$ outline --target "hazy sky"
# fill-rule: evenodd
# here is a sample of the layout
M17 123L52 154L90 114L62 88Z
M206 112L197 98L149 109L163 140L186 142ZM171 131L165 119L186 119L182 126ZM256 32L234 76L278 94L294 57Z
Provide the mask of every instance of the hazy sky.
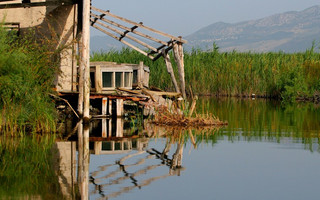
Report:
M290 11L300 11L312 6L320 4L320 0L92 0L93 6L97 7L104 10L110 10L110 12L137 22L142 22L146 25L171 34L186 36L204 27L213 23L222 21L223 22L231 23L262 18L274 14ZM100 34L97 30L90 33L93 35Z

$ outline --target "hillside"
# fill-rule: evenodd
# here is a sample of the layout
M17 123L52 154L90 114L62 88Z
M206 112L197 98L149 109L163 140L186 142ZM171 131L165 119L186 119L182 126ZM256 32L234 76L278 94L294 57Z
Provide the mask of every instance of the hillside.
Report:
M306 50L306 48L310 48L313 40L320 41L320 6L313 6L313 7L300 11L294 11L273 15L265 18L232 24L220 22L212 24L186 37L189 42L186 48L190 49L193 47L204 49L204 50L212 48L213 41L219 46L221 51L231 51L235 49L239 51L256 51L261 52L272 51L297 52Z
M190 50L193 48L200 48L204 50L212 48L214 42L219 46L221 51L230 51L234 50L241 51L251 51L262 52L275 51L294 52L305 51L306 49L311 47L313 40L320 42L320 6L314 6L301 11L292 11L273 15L262 19L246 21L232 24L221 22L215 23L201 29L186 37L188 44L184 46L186 50ZM106 36L93 36L91 39L91 50L96 52L101 50L106 51L112 49L117 50L121 49L124 45L110 37Z

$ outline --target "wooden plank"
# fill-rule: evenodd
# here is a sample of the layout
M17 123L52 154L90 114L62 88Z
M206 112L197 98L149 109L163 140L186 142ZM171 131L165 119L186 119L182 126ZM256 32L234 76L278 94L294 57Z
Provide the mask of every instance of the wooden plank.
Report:
M139 52L148 57L151 59L154 59L154 57L143 51L137 47L123 40L122 40L118 37L107 31L96 25L92 25L92 27L93 27L110 36L111 37L112 37L117 40L123 43Z
M123 91L134 94L141 94L142 91L140 90L131 90L123 88L117 88L117 90Z
M187 41L182 39L181 37L176 37L171 35L157 30L149 27L147 26L145 26L141 23L137 23L122 17L118 16L107 11L102 10L94 7L92 7L92 10L94 10L115 18L120 20L134 25L145 29L158 34L166 37L171 38L178 41L182 43L187 43Z
M166 92L156 91L148 90L149 93L152 94L160 96L164 96L175 97L180 97L181 95L181 93L173 92Z
M148 35L135 30L135 29L127 27L115 22L99 16L92 13L91 15L96 18L95 19L95 20L94 20L92 25L93 25L95 21L96 20L99 19L107 23L117 27L133 33L140 36L153 41L164 45L167 46L168 44L168 43L161 40L155 38Z
M120 35L121 35L120 39L124 38L125 37L126 37L149 49L153 51L158 51L157 48L151 46L147 44L132 36L128 35L128 34L118 30L99 21L94 22L97 23L106 28L119 34ZM92 15L94 15L93 13ZM160 53L159 51L158 53ZM92 19L91 20L92 22Z

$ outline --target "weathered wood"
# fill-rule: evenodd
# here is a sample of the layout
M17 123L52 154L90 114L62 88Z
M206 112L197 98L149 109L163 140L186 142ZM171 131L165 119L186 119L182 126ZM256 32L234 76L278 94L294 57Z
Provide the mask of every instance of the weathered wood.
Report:
M71 46L73 46L72 53L72 91L77 92L75 91L79 91L77 89L78 79L77 81L78 76L77 69L78 65L78 61L77 59L78 55L77 50L77 44L80 44L77 42L78 43ZM73 19L74 23L73 30L73 41L76 41L77 39L77 32L79 20L78 19L78 15L79 9L78 11L78 6L74 6L74 14Z
M121 37L118 38L121 40L126 37L135 42L153 51L160 53L160 51L156 50L158 49L154 47L145 43L138 39L134 37L127 34L128 32L126 33L118 30L99 21L94 22L104 27L105 28L106 28L119 34ZM90 15L97 16L93 14L92 14ZM91 21L92 23L92 18Z
M116 110L117 117L122 117L124 114L124 105L123 101L124 103L123 99L116 99L116 106L117 112ZM123 132L123 127L122 130ZM118 131L120 131L119 129Z
M139 63L139 68L138 73L139 71L138 75L139 73L138 78L138 86L141 88L145 87L144 86L144 65L142 61Z
M137 47L131 44L130 43L120 39L120 37L118 37L107 31L103 29L102 28L95 25L91 25L95 28L99 30L113 38L132 48L137 51L150 58L150 59L154 59L154 57L143 51Z
M83 90L84 84L84 68L82 68L85 66L80 64L78 69L79 71L78 89L79 94L78 97L78 112L80 116L83 116L83 100L84 100L83 96L84 88ZM82 44L83 43L79 42L78 51L79 49L79 56L81 59L82 55ZM82 33L80 36L80 41L82 41Z
M156 102L158 101L154 98L153 94L150 93L149 90L148 90L145 88L143 88L142 91L143 93L149 96L152 100L152 101Z
M115 88L118 90L130 93L135 94L141 94L142 91L140 90L133 90L122 88Z
M90 105L90 20L89 22L90 16L90 0L83 0L83 17L82 24L83 22L82 29L82 46L81 50L82 53L80 65L82 65L84 69L84 82L83 109L83 118L85 119L89 119L90 117L89 109Z
M182 45L181 43L175 43L173 46L174 57L177 64L177 65L179 76L181 91L184 99L185 98L186 98L185 81L184 61L184 57Z
M182 39L181 37L176 37L171 35L157 30L144 25L141 23L137 23L122 17L118 16L107 11L102 10L94 7L92 7L92 9L98 12L100 12L107 15L120 20L134 25L145 29L149 31L153 32L166 37L171 38L178 41L182 43L187 43L187 41Z
M60 100L64 101L69 107L71 109L78 119L80 119L79 115L77 113L73 108L69 102L65 99L62 98L58 96L53 94L48 94L51 96Z
M96 65L95 68L95 85L96 93L102 93L102 79L100 65Z
M196 97L194 98L192 104L190 108L189 117L191 117L194 111L196 105L197 99L198 101L198 96L194 96Z
M180 97L181 95L181 93L175 92L168 92L158 91L154 91L148 90L149 93L154 95L161 96L176 97Z
M175 88L176 92L180 93L181 92L179 87L178 86L174 73L172 66L171 59L170 61L170 57L164 50L163 52L163 56L166 64L167 70L170 75Z
M107 23L117 27L133 33L140 36L153 41L164 45L167 46L168 44L167 42L160 40L148 35L135 30L134 28L130 28L128 27L115 22L104 18L94 14L90 14L94 17L95 17L94 21L92 22L92 26L95 23L96 19L102 20L103 21Z
M108 102L108 98L102 98L102 113L100 113L104 116L107 115L107 111L109 100Z

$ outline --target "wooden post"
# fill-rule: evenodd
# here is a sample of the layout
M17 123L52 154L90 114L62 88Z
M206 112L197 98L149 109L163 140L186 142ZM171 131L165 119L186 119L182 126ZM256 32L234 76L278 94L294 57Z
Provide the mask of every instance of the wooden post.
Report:
M108 109L107 108L109 102L108 98L102 98L102 113L100 114L105 115L109 114L107 112Z
M90 119L89 109L90 103L90 0L83 0L83 17L82 24L83 22L82 31L82 47L81 51L82 53L81 58L82 62L80 64L83 66L84 70L84 74L83 79L84 77L83 98L83 117L85 122Z
M123 99L116 99L116 113L117 117L122 117L124 114L124 108Z
M95 85L96 93L102 93L102 78L100 65L97 65L95 68Z
M142 61L139 63L138 76L138 86L141 88L145 87L144 86L144 65Z
M174 72L172 66L171 59L170 61L170 56L164 51L162 51L163 56L166 64L168 73L170 74L172 81L176 90L176 92L181 93L176 80L175 77Z
M180 82L181 91L184 98L186 98L185 84L185 80L184 63L184 59L183 48L181 43L177 43L173 45L173 47L174 57L177 64L179 76Z

